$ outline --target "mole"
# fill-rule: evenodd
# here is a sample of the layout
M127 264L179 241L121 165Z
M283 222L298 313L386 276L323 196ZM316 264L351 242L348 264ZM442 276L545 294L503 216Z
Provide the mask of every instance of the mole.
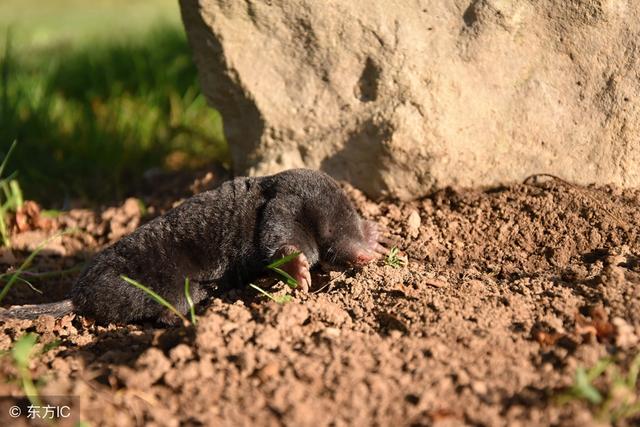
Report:
M145 320L154 320L172 324L171 314L142 290L125 282L121 276L126 276L149 287L186 315L189 308L184 292L185 277L191 280L191 296L194 304L204 301L217 285L241 286L263 274L268 263L299 251L300 255L281 267L296 280L301 290L308 291L311 284L310 269L320 261L331 266L362 266L386 253L386 248L379 243L379 233L376 224L362 219L349 199L333 178L323 172L306 169L293 169L272 175L260 177L239 177L221 184L218 188L195 195L164 214L150 221L97 254L84 269L73 286L68 299L52 303L9 307L1 317L34 318L45 313L57 317L73 312L95 319L99 323L127 323Z

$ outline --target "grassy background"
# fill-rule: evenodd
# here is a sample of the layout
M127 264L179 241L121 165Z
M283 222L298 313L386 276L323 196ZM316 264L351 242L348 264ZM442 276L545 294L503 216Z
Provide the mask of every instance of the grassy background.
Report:
M145 172L155 168L175 169L200 167L214 161L228 161L219 113L207 107L198 85L196 72L181 24L177 1L153 0L82 1L78 0L5 0L0 5L0 155L6 152L13 139L18 139L18 145L9 163L9 172L16 170L26 198L35 199L50 207L60 207L69 199L97 202L119 199L134 191Z

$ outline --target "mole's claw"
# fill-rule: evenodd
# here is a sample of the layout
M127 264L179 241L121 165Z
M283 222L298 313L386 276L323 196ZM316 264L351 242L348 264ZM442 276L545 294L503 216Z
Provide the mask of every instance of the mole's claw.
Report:
M391 239L383 236L381 236L378 238L378 242L385 245L390 246L395 246L395 242Z
M279 249L276 253L275 259L297 252L301 252L298 256L287 263L282 265L280 268L291 276L298 284L298 288L307 293L311 285L310 264L306 256L294 245L286 245Z
M304 274L304 277L299 280L298 281L299 288L304 292L308 292L311 284L311 278L310 271L307 269Z
M363 221L363 227L362 225L364 235L366 240L371 241L377 241L379 237L379 229L378 224L372 221Z
M376 242L373 246L373 251L380 255L385 255L390 251L385 247L381 245L381 244Z

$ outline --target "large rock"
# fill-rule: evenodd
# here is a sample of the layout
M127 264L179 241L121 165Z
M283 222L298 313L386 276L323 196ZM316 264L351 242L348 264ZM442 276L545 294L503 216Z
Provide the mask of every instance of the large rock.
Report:
M520 180L533 173L548 172L579 183L612 183L625 186L640 185L639 44L640 2L632 0L461 0L419 1L361 0L339 1L297 0L181 0L182 14L206 96L222 113L236 173L264 174L299 166L323 169L336 177L348 179L373 197L388 194L407 199L423 195L434 188L449 185L473 186Z

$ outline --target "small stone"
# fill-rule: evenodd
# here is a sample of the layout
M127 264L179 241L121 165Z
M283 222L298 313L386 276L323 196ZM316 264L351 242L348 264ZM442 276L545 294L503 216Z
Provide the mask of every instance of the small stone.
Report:
M469 384L470 380L469 376L465 370L461 370L455 374L455 380L457 384L461 386L465 386Z
M279 373L279 364L274 361L268 363L258 371L258 376L262 382L265 382L272 378L278 377Z
M336 338L340 336L341 335L341 331L338 328L328 327L324 329L324 335L329 338Z
M444 280L440 278L426 278L424 282L426 285L438 288L446 287L450 284Z
M414 209L409 215L406 225L407 231L410 237L414 238L418 236L419 232L419 229L421 225L421 219L419 213Z
M616 345L622 348L626 348L635 347L638 342L638 337L635 333L633 326L629 325L625 320L619 317L614 317L611 322L616 328Z
M124 203L122 207L124 214L128 217L132 217L140 215L140 203L138 199L134 198L128 198Z
M486 384L482 381L472 381L471 384L471 388L476 394L483 395L487 393L488 389Z

